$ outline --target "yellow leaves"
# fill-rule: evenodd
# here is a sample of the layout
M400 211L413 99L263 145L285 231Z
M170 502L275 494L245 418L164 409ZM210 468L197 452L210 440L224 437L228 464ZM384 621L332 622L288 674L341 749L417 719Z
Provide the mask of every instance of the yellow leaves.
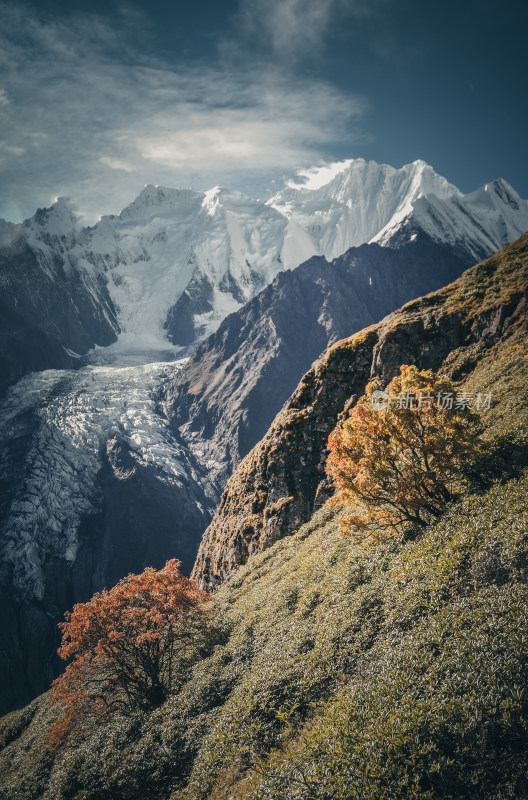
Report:
M354 526L366 528L374 526L391 529L395 533L403 526L423 527L430 518L438 516L451 496L452 489L460 482L464 467L478 454L478 419L468 408L458 409L451 404L442 404L434 399L455 395L454 383L430 371L419 371L415 365L404 365L385 391L392 401L382 410L373 400L373 394L381 388L377 379L367 385L364 395L350 411L347 419L338 425L328 439L329 454L326 469L337 489L336 500L344 504L363 505L366 510L357 513L341 524L342 533Z

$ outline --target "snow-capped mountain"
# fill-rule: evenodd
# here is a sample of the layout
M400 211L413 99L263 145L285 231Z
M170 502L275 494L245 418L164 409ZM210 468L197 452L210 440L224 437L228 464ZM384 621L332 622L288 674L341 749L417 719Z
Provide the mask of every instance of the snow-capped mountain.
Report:
M464 195L423 161L419 160L400 169L356 159L308 171L303 182L291 183L268 202L288 218L293 229L290 235L300 228L310 236L315 252L329 259L336 258L351 247L371 242L387 245L411 236L420 229L440 243L453 245L467 253L468 257L477 260L503 247L528 229L528 201L522 199L505 180L499 179L470 194Z
M117 217L104 217L94 228L84 231L74 249L78 258L105 265L110 281L110 291L116 305L122 334L120 345L141 349L167 346L167 341L177 345L187 345L213 331L225 316L248 301L282 269L281 253L287 221L278 211L238 192L216 187L205 193L149 186ZM305 259L306 253L299 249L296 254L297 263Z
M497 180L466 196L421 160L398 169L357 158L307 172L302 181L292 182L266 203L218 186L205 192L148 185L119 215L104 216L94 227L82 228L64 197L20 225L0 224L0 258L9 332L19 325L24 343L35 329L51 338L52 355L39 366L71 366L66 357L115 341L111 353L161 351L178 356L183 348L213 332L228 314L240 308L285 268L293 268L315 254L333 260L351 247L372 241L386 246L409 240L421 230L438 243L451 245L471 263L493 253L528 229L528 204L504 180ZM16 373L23 346L9 349L19 354L5 374ZM31 270L31 292L19 277ZM63 308L53 319L49 319L48 307ZM56 351L64 347L60 360Z

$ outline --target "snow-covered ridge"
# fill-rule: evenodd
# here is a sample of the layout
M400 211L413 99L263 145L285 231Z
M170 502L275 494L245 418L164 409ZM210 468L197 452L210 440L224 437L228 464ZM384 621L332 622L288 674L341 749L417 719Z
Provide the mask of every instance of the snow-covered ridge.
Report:
M50 209L40 210L22 225L2 229L7 241L17 233L23 235L31 247L42 253L42 263L48 271L57 253L90 282L103 273L117 313L115 353L166 350L171 344L184 346L212 332L227 314L239 308L274 278L281 269L293 268L313 255L335 258L351 247L370 242L391 245L422 230L435 239L460 248L474 262L496 251L528 229L528 204L504 180L497 180L466 196L421 160L398 169L357 158L303 172L267 203L219 186L206 192L149 185L118 215L103 216L94 227L81 228L67 199L60 197Z
M468 195L464 195L424 161L418 160L399 169L357 159L301 173L301 182L292 182L268 202L292 222L308 232L318 253L332 259L354 246L369 242L389 245L405 225L411 230L421 229L437 240L462 247L476 260L492 253L512 241L528 229L528 204L502 178Z

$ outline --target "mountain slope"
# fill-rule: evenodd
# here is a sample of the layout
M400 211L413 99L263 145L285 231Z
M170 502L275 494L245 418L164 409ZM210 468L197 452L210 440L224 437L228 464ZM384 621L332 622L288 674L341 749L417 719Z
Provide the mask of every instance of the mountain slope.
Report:
M245 458L227 484L218 511L203 537L193 575L204 586L217 586L252 555L307 521L324 495L324 463L327 438L346 402L360 392L370 377L378 376L387 383L402 363L415 363L421 368L446 368L456 379L466 376L485 352L510 335L514 329L527 326L528 236L524 235L518 241L487 261L472 268L447 288L409 304L383 321L336 345L306 374L284 409L276 418L267 434Z
M26 224L16 226L0 222L0 278L2 289L0 300L0 388L13 382L28 371L50 367L69 368L76 366L76 354L85 352L96 345L105 346L116 340L119 331L114 304L109 294L107 279L101 271L89 264L80 264L71 251L76 232L75 222L66 203L60 199L53 208L39 212Z
M437 355L444 370L463 377L461 390L492 392L492 408L482 412L496 481L469 492L414 541L389 540L372 546L338 535L336 509L320 508L304 526L255 555L217 592L217 608L226 625L222 639L179 673L172 697L156 711L119 715L89 731L81 744L70 742L54 755L46 747L46 733L56 714L44 696L0 721L0 798L8 800L137 800L147 793L161 800L218 800L229 796L243 800L315 800L392 797L396 800L521 800L527 793L528 705L524 689L528 675L527 629L528 523L527 439L528 319L522 300L527 291L528 236L514 246L468 272L447 290L416 301L372 330L387 334L375 365L379 373L390 375L409 355L414 341L422 358L435 357L425 331L435 328L440 347ZM353 393L362 392L371 370L364 370L362 344L372 333L367 331L335 346L312 373L318 381L315 403L326 402L334 426L342 407L331 406L331 396L341 381ZM313 441L315 434L310 408L315 396L305 381L296 394L298 404L297 435L305 424L305 442ZM463 330L469 324L470 339L452 334L456 319ZM303 450L297 450L297 473L306 469ZM455 349L440 353L451 338ZM301 440L285 441L287 449Z
M164 409L175 428L210 471L217 485L222 488L233 469L265 433L274 418L314 360L332 343L378 320L415 296L436 289L457 277L468 265L456 250L436 243L423 233L397 248L363 245L330 262L321 257L312 259L294 270L281 272L270 285L240 310L226 318L217 331L202 343L164 389Z

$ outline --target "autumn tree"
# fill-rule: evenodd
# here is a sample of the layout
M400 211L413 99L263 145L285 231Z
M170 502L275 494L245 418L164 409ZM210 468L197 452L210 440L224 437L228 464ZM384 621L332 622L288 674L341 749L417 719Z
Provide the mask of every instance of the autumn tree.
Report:
M208 613L210 595L200 590L195 582L179 574L180 561L170 560L160 572L150 567L138 575L130 575L119 582L114 588L95 594L89 602L75 605L62 624L62 644L58 651L61 658L71 661L62 675L54 681L49 701L62 704L62 715L50 732L50 743L54 748L74 728L80 729L86 726L91 718L98 718L114 711L156 707L165 700L173 685L176 656L196 645L197 637L203 637L209 623L204 618Z
M341 527L344 533L354 525L362 529L400 531L406 528L419 529L441 514L445 506L464 483L465 468L474 461L480 450L479 438L480 418L470 407L473 399L468 393L458 392L453 382L430 371L420 371L414 366L404 366L383 392L377 379L369 383L363 396L351 410L347 419L338 425L329 437L329 455L326 468L338 491L331 502L355 507L354 512L342 521Z

